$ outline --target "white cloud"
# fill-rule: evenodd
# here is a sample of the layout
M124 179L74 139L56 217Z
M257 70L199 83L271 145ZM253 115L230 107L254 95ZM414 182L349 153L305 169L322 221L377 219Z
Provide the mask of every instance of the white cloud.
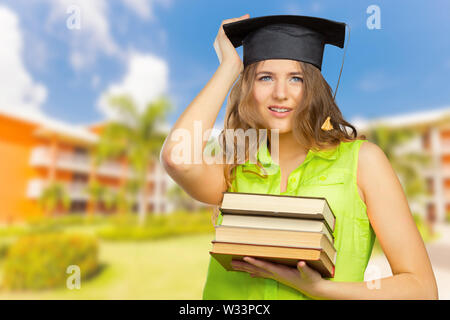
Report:
M359 115L355 115L350 121L350 122L357 130L358 131L362 130L368 127L369 123L369 121L368 119L364 117Z
M110 96L128 94L133 98L140 111L144 110L147 104L162 94L166 94L168 90L168 85L169 71L168 64L164 60L149 54L144 54L135 52L131 52L128 57L128 67L126 73L120 82L109 86L101 95L98 102L98 106L102 113L109 118L115 118L116 116L109 106L107 101Z
M126 61L126 56L112 35L111 28L114 24L114 20L110 21L109 14L109 3L105 0L45 0L50 6L50 12L47 22L47 27L51 33L59 33L61 37L65 37L71 47L69 59L72 66L75 70L82 70L91 66L96 60L99 53L103 53L118 58L123 61ZM155 3L167 8L172 5L172 0L121 0L125 7L132 11L139 17L145 20L155 20L154 9ZM80 28L68 29L67 23L73 25L78 21ZM123 25L116 26L119 30ZM77 12L72 10L74 7Z
M47 21L48 27L52 32L65 31L60 34L67 38L71 48L71 53L69 59L71 64L75 70L80 70L89 66L95 62L97 54L101 52L106 54L121 57L121 52L117 44L111 34L108 16L108 5L106 0L97 0L93 1L79 0L46 0L50 5L50 13ZM74 25L74 21L79 22L79 28L69 29L67 25L68 21ZM69 10L69 8L74 8L78 10Z
M153 19L154 17L153 13L151 9L150 2L146 0L122 0L125 6L126 6L133 11L140 17L144 19Z
M40 108L47 96L47 91L46 87L34 81L24 65L23 58L23 36L19 24L18 16L10 9L0 5L0 41L2 48L0 51L0 109L8 110L15 109L19 112L40 114Z
M397 80L394 79L394 77L388 75L382 71L376 71L374 72L370 72L365 74L359 82L358 85L359 89L365 92L377 92L394 86L397 84Z
M173 2L172 0L122 0L123 4L133 11L141 18L147 20L154 20L155 16L153 10L153 6L151 6L155 3L158 3L163 6L167 8L171 6L172 6Z

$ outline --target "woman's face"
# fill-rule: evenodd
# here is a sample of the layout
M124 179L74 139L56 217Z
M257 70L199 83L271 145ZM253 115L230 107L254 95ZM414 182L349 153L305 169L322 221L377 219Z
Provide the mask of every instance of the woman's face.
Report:
M256 106L264 121L265 128L270 129L279 129L280 134L292 131L292 122L294 110L299 107L303 93L303 76L301 68L297 61L284 59L263 60L257 67L253 90L253 96ZM282 112L285 110L273 109L277 107L280 108L287 108L288 112Z

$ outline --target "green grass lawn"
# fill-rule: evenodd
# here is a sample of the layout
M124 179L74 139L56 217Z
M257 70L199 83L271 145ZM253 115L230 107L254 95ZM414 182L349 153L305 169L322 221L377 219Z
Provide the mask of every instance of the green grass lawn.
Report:
M99 259L103 267L97 276L89 280L81 280L81 289L72 290L65 288L32 292L12 292L0 289L0 299L200 299L207 271L209 258L209 252L214 233L184 236L161 240L136 242L112 242L100 241ZM0 280L2 267L0 263Z
M0 257L0 300L5 299L123 299L201 299L202 291L206 277L209 259L209 252L214 232L202 234L186 235L157 240L141 241L113 241L99 240L100 247L99 254L101 269L95 277L81 281L81 289L70 290L65 287L53 290L20 292L1 289L2 273L3 265ZM64 228L65 232L81 232L95 235L99 225L71 225ZM423 224L418 224L419 230L425 242L433 241L438 235L431 236ZM375 255L383 253L377 240L372 254ZM0 240L6 242L12 240L4 235Z

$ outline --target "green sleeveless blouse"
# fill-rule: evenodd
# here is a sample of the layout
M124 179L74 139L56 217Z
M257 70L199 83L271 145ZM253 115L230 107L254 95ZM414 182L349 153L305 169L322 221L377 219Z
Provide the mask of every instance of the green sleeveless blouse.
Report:
M329 150L314 151L310 150L302 164L289 174L286 192L280 193L280 187L281 175L279 166L272 161L267 145L261 144L257 153L257 157L269 175L265 178L251 172L264 173L256 164L247 163L236 166L236 178L231 182L236 192L325 197L336 217L334 234L335 240L334 246L337 250L335 268L335 277L328 280L346 282L359 282L364 281L364 273L370 257L375 239L375 235L366 213L367 207L360 197L357 188L357 177L358 155L361 144L366 140L356 140L348 142L342 142L336 148ZM202 298L208 300L212 299L225 300L231 299L266 300L304 300L310 298L298 291L272 279L258 278L252 278L247 272L233 271L226 271L214 258L210 257L208 271ZM222 217L220 213L216 224L222 224Z

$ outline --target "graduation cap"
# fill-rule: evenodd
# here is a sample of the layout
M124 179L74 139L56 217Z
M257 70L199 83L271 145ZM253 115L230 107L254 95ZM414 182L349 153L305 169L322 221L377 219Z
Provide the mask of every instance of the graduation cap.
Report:
M270 59L286 59L302 61L312 64L321 70L324 48L325 44L330 44L338 47L343 48L345 37L345 23L315 17L291 15L273 15L246 19L226 24L223 27L225 33L235 48L243 45L244 66L260 61Z
M344 23L316 17L293 15L272 15L252 18L241 20L223 25L224 31L228 38L235 48L243 45L243 61L244 67L256 62L269 59L287 59L300 61L312 64L321 71L323 55L325 44L330 44L342 48L344 47L346 24ZM342 71L345 55L345 50L337 85L334 95L336 95Z

